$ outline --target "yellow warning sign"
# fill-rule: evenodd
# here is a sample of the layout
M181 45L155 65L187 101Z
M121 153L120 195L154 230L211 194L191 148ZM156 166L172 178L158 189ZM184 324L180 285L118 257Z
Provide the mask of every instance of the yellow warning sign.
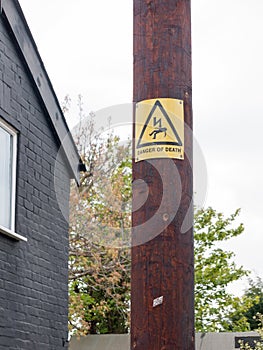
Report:
M136 104L135 121L135 162L148 159L159 158L167 158L184 159L184 112L183 101L181 100L169 98L161 98L157 99L152 99L141 101Z

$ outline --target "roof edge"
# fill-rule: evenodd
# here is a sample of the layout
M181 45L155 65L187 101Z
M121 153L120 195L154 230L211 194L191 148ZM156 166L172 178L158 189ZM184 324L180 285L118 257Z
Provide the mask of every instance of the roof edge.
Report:
M15 38L18 46L30 71L37 90L45 106L67 159L73 177L79 186L80 180L80 170L84 168L79 164L82 164L77 148L70 132L56 95L40 55L33 37L26 20L18 0L0 0L0 11L4 13Z

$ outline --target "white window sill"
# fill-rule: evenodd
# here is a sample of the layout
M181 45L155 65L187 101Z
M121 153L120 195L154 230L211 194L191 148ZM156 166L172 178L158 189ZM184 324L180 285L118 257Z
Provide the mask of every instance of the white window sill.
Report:
M14 232L14 231L8 229L0 225L0 231L1 233L10 237L18 241L23 241L27 242L27 238Z

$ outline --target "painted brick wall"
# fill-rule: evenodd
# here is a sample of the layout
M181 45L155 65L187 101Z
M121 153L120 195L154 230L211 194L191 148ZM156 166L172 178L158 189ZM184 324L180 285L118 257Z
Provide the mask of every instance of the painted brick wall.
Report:
M63 212L68 212L69 186L69 174L62 156L56 159L59 146L45 110L34 90L29 72L21 59L7 28L4 18L0 15L0 116L18 130L18 160L17 189L16 232L28 238L28 242L18 242L0 234L0 350L11 350L15 349L24 350L57 350L67 348L67 344L63 344L63 339L67 340L67 308L68 304L67 291L68 231L67 221L61 212L56 196L54 181L55 177L59 177L56 182L60 187L58 191L63 199ZM57 170L55 174L55 164Z

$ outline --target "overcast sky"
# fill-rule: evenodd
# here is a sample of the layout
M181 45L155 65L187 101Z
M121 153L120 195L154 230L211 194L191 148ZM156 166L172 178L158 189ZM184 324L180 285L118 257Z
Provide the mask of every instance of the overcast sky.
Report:
M263 19L263 0L192 0L193 75L193 103L195 136L202 148L205 157L208 175L208 190L205 204L227 214L234 212L237 207L242 209L240 219L245 225L245 232L226 246L236 252L236 262L263 277L263 219L262 208L263 186L263 158L262 154L263 110L262 86L263 76ZM61 102L67 93L74 100L79 93L84 96L87 110L96 111L106 107L132 101L132 9L133 5L131 0L102 0L98 1L84 0L19 0L24 12L55 90ZM74 120L70 120L68 124L73 125Z

